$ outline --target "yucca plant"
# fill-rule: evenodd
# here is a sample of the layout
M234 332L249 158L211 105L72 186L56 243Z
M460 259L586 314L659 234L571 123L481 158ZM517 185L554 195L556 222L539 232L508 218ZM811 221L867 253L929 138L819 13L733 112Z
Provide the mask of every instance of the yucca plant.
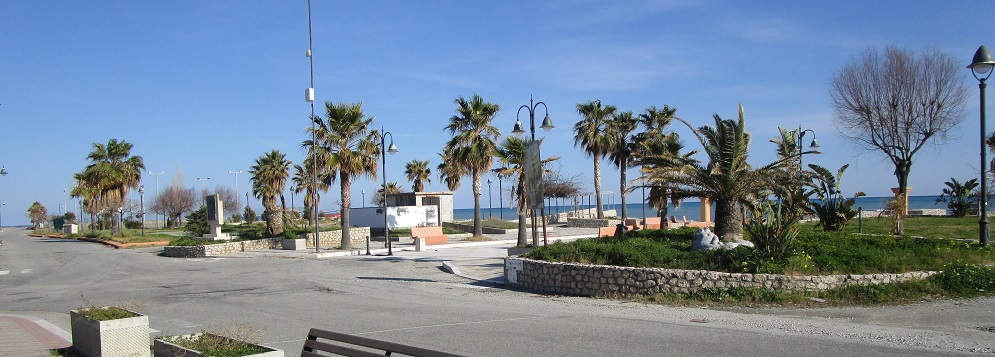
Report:
M834 176L828 169L811 163L809 166L815 174L813 184L814 187L813 192L818 197L818 201L812 203L812 209L819 219L819 225L825 231L840 231L846 226L847 222L855 216L857 212L852 208L855 203L855 198L846 198L842 193L840 186L842 174L848 168L848 164L843 165Z
M970 208L974 207L977 203L980 195L973 191L979 186L978 179L972 179L962 183L952 177L950 181L943 183L949 188L944 188L941 195L937 198L936 203L943 202L947 202L947 208L951 210L951 216L956 217L964 217L968 212Z
M794 226L800 220L800 215L789 213L790 208L780 202L774 202L767 200L763 200L754 208L752 219L744 227L754 245L755 254L758 261L773 261L777 263L782 262L791 255L793 242L799 233Z

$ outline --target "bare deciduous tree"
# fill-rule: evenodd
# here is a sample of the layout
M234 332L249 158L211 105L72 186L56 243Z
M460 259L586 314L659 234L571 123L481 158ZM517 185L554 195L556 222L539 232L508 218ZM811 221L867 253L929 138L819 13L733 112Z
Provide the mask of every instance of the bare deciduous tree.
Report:
M946 138L946 133L962 121L962 112L967 90L963 83L960 66L951 55L934 50L916 53L903 49L889 46L882 51L870 49L861 56L845 66L834 76L830 92L831 103L836 112L835 122L842 136L862 146L868 151L881 152L894 164L899 193L905 193L914 154L928 142L939 144ZM893 233L902 233L900 227Z
M184 213L192 210L197 204L195 189L183 187L183 182L182 175L178 174L172 178L170 185L165 190L161 191L152 204L152 211L163 214L167 217L167 224L170 228L179 226L179 221Z
M219 196L222 201L224 209L229 215L234 213L235 214L242 211L239 204L240 202L237 197L237 194L234 189L229 187L223 186L219 186L214 189L214 194L220 195Z

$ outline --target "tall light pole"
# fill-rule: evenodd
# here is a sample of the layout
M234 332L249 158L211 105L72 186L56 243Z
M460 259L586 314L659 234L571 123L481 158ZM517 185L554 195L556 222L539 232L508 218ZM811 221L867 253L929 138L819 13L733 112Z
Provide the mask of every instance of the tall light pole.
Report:
M67 201L67 195L66 197L67 190L65 187L63 190L64 196L64 200L61 213L63 213L63 214L68 210Z
M365 208L365 190L362 190L361 193L362 202L362 206L361 207Z
M205 178L197 177L199 178L195 178L201 183L202 188L201 193L202 197L206 192L206 188L205 190L204 181L212 179L209 177L203 177ZM203 196L201 199L203 205Z
M502 176L498 174L499 188L499 215L501 220L503 220L503 197L502 180Z
M533 98L530 95L530 104L521 106L516 115L516 123L511 134L520 135L524 133L523 127L519 117L522 109L527 109L529 113L530 124L531 142L535 142L535 112L539 104L542 104L546 113L543 121L541 127L544 131L548 131L554 128L548 113L548 108L544 102L533 102ZM532 212L532 220L533 226L532 230L533 240L533 246L537 246L537 239L535 206L539 206L541 210L544 242L546 241L545 224L545 218L544 207L541 202L528 202ZM527 182L526 187L541 188L541 177L539 182ZM541 161L541 156L539 153L539 146L536 144L536 152L534 156ZM541 176L541 163L539 165L540 174ZM530 178L531 175L526 175L526 178ZM534 176L531 178L534 180Z
M159 195L159 190L158 179L160 175L164 174L164 170L157 173L150 171L147 172L147 173L155 176L156 185L156 189L155 193L156 195L155 199L159 200L158 199ZM159 219L157 214L156 223L156 227L157 229L161 228L159 224Z
M487 181L488 187L488 203L489 207L488 214L488 220L492 219L492 181L489 177Z
M141 234L144 238L145 232L145 222L144 199L144 195L145 191L144 189L144 185L140 185L138 191L140 193L141 211L140 209L141 223L142 229Z
M229 175L230 174L234 174L235 176L235 189L236 207L232 208L237 208L240 204L239 199L240 201L240 198L238 192L239 191L238 184L238 174L240 174L244 172L241 170L236 171L228 170Z
M249 192L247 192L245 193L246 199L246 208L250 207L249 206ZM245 219L243 216L244 222L245 220L247 224L248 219ZM256 217L253 217L253 221L255 218ZM244 209L243 211L245 211Z
M803 139L807 131L812 134L813 138L810 144L809 148L815 149L819 147L818 143L816 139L814 131L807 129L803 130L799 125L798 132L799 134L797 143L799 151L799 171L804 170L802 159L803 151Z
M4 202L0 202L0 232L2 232L2 227L3 229L2 222L2 207L6 205L6 203Z
M0 165L0 176L6 176L8 173L4 165ZM0 215L0 231L2 231L2 215ZM5 204L5 202L0 202L0 207L4 206Z
M310 103L311 113L310 119L312 127L312 142L310 155L312 159L312 171L311 175L312 181L312 202L317 203L318 201L317 189L318 185L318 178L316 154L316 148L317 144L316 135L316 125L314 111L314 102L315 98L314 89L314 72L312 46L313 48L312 32L311 1L308 0L308 21L309 45L305 55L309 59L310 73L310 86L306 91L305 100ZM315 222L314 229L315 251L317 254L320 250L319 228L318 219L318 209L316 203L309 214L312 214Z
M389 236L389 232L387 208L387 196L386 159L386 154L389 153L392 155L398 151L394 144L392 134L385 131L381 127L380 140L381 157L382 159L383 199L384 229L384 233L388 251L388 255L392 255L392 244ZM391 141L388 147L385 143L386 138L389 134ZM369 238L367 241L367 254L370 255L369 246Z
M995 66L995 61L988 49L984 46L980 46L976 52L972 62L967 68L972 69L972 73L975 78L979 80L980 98L980 153L981 196L979 207L980 218L979 223L979 241L982 246L987 246L989 241L989 231L987 211L988 196L987 187L987 175L988 171L987 158L987 150L985 141L986 131L986 106L985 97L986 81L991 75L993 66Z

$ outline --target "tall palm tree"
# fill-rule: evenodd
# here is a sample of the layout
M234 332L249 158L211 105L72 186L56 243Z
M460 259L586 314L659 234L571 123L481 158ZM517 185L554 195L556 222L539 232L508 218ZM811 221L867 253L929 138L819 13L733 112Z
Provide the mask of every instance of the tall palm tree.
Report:
M123 140L110 139L106 145L99 143L93 143L93 150L87 157L92 163L86 167L84 177L89 182L89 186L97 189L101 208L112 210L112 217L125 202L128 190L138 188L145 165L141 156L131 156L133 145ZM111 234L120 232L120 224L113 224ZM117 222L122 217L118 217Z
M619 184L621 199L621 219L624 221L627 217L626 195L628 192L627 187L627 170L634 161L633 154L635 148L633 132L637 128L638 120L631 111L626 111L615 114L606 124L606 130L605 135L608 139L607 155L614 165L620 169L620 180Z
M294 175L292 179L294 193L298 193L305 192L304 202L305 210L308 214L309 223L313 226L317 224L315 215L311 214L320 202L320 194L315 194L315 181L312 174L313 170L313 161L309 158L304 160L304 165L294 165ZM335 171L324 170L318 172L317 191L326 192L335 178Z
M405 173L408 180L413 182L412 188L414 192L420 192L424 191L424 182L432 183L430 179L431 171L428 161L413 160L405 165Z
M447 188L451 191L454 191L460 187L460 177L468 174L464 167L456 164L457 160L452 149L446 148L443 153L438 153L440 160L440 164L438 164L437 168L440 180L446 183Z
M678 157L685 146L676 132L666 130L675 117L676 109L666 105L659 109L653 105L638 116L638 121L644 126L644 131L636 134L633 140L635 148L633 154L636 158L637 164L642 165L641 172L651 172L655 166L642 161L644 157L665 156ZM658 217L665 218L668 214L668 204L672 204L676 207L680 207L681 197L672 194L673 183L661 181L649 181L646 175L640 177L643 187L649 187L650 191L646 201L652 208L656 209ZM694 154L689 152L689 156Z
M253 194L256 198L260 199L265 210L263 214L266 220L268 235L273 236L283 234L284 211L277 212L276 200L279 197L283 203L283 194L289 174L288 170L291 163L279 150L273 150L257 158L256 163L249 172L251 177Z
M367 117L362 108L362 103L338 103L326 102L326 118L314 117L315 128L313 132L317 142L318 157L327 159L325 163L318 166L331 170L337 170L341 193L341 217L342 237L341 248L347 250L351 249L350 219L351 197L351 185L353 178L367 175L375 179L379 168L380 149L380 136L378 131L368 129L374 117Z
M615 115L617 109L614 105L602 106L601 100L594 100L586 103L577 104L576 109L583 119L575 124L574 128L575 138L575 146L579 145L584 151L594 159L594 183L597 208L596 209L598 219L604 219L601 191L601 176L600 159L607 154L610 144L609 139L605 134L606 122Z
M71 197L78 198L82 198L82 202L83 210L90 215L90 224L91 232L95 232L97 228L96 223L96 214L101 211L100 200L100 184L99 180L92 176L93 172L85 170L81 172L73 175L76 183L70 193Z
M518 238L517 245L524 248L528 243L527 239L526 218L525 214L527 205L527 198L525 188L525 172L524 165L526 140L516 137L506 137L500 146L496 148L495 156L502 165L502 166L492 170L500 176L511 178L514 182L515 189L511 192L512 196L509 201L513 200L517 201L518 221ZM558 159L558 157L550 157L541 161L543 166L547 163Z
M401 194L403 191L400 185L396 182L388 182L386 188L386 195L394 195ZM384 204L384 188L382 184L377 190L372 200L372 204L379 206Z
M701 144L710 161L704 166L696 160L687 156L672 157L662 156L643 159L648 163L655 164L657 168L647 174L652 179L675 183L678 194L684 197L704 197L713 200L716 206L715 230L717 235L726 240L742 239L743 229L743 217L739 205L753 201L757 192L770 187L773 183L773 176L769 172L783 165L785 160L779 160L755 170L747 162L750 143L750 134L745 131L745 119L743 109L740 104L738 114L738 120L723 120L716 113L714 127L704 126L694 129L687 121L677 118L690 129Z
M494 141L500 136L498 129L490 124L500 108L497 104L485 102L477 93L468 100L461 96L455 99L456 109L456 115L453 115L445 129L452 135L452 139L445 145L444 152L446 156L446 178L458 180L460 176L467 175L471 176L474 199L474 237L482 237L480 197L481 189L481 176L491 168L496 145ZM449 173L459 173L459 176L453 176Z

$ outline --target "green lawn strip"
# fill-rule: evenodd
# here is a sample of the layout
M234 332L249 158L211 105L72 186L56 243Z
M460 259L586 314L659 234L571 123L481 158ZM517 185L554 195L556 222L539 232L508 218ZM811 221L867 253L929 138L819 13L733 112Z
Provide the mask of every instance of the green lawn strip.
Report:
M946 238L978 240L979 217L964 217L922 216L920 217L909 217L905 219L905 235L936 238ZM862 219L862 232L868 234L890 235L892 222L892 218L888 216L866 217ZM861 221L855 218L849 222L842 232L849 233L858 233L861 225ZM817 222L806 222L798 225L799 231L822 231L816 227Z

